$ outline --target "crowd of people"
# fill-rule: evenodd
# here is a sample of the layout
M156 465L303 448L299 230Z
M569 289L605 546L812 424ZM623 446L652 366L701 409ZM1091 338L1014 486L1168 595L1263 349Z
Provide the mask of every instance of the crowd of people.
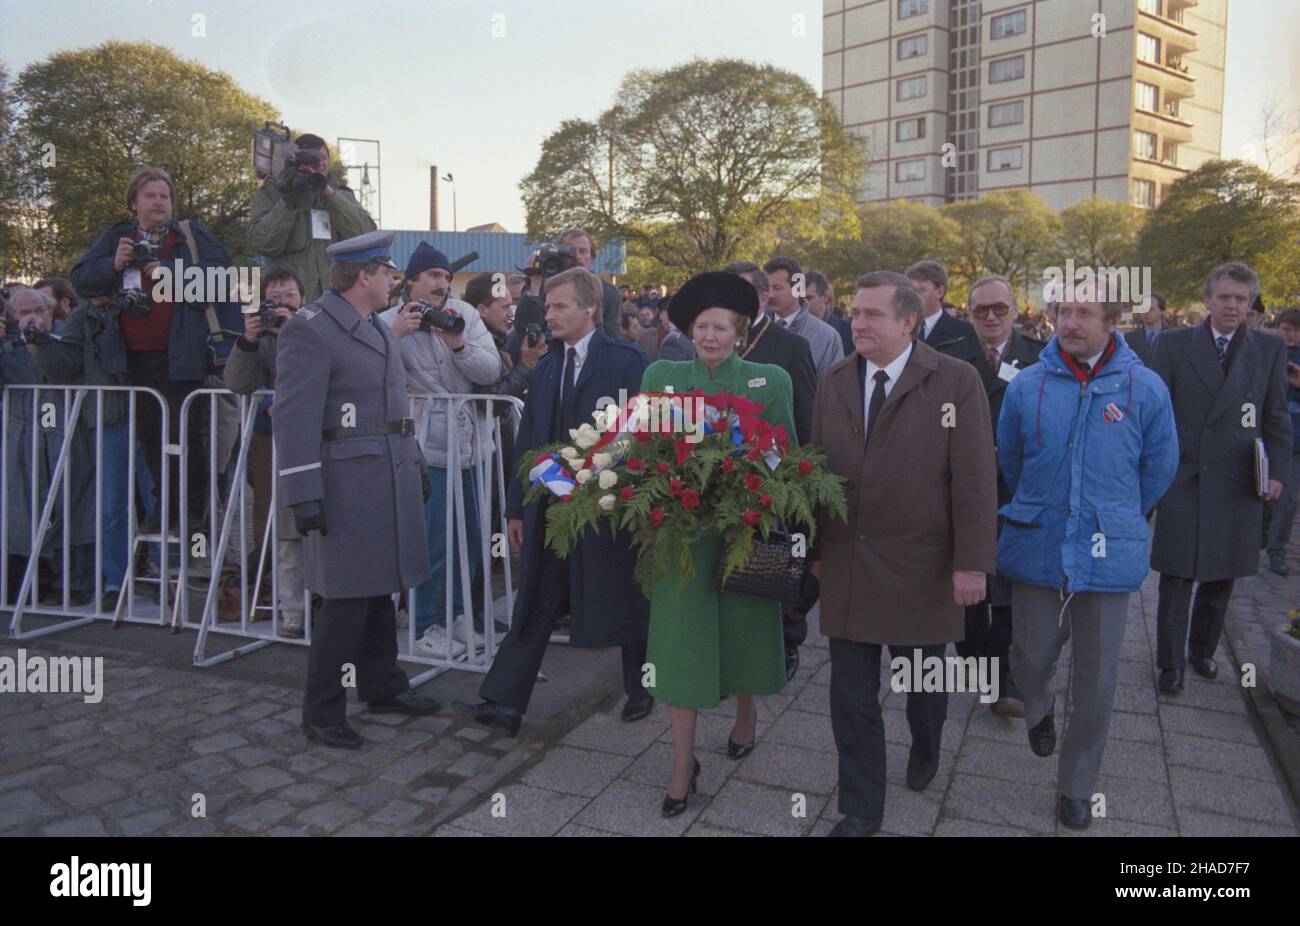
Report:
M972 282L964 307L949 305L946 268L927 259L899 269L864 269L845 308L828 279L786 253L703 272L676 286L617 287L591 272L597 241L578 227L558 237L573 253L567 270L477 274L457 298L448 256L422 242L400 269L391 258L392 233L379 231L348 189L325 182L315 194L269 178L252 204L248 241L267 261L255 312L213 298L158 300L150 284L162 266L229 267L228 253L204 225L174 218L172 180L149 166L132 173L124 200L133 217L107 228L65 278L6 287L0 377L4 385L149 387L165 401L129 401L120 390L83 406L69 458L70 573L63 575L61 514L39 551L27 543L69 423L61 393L52 420L21 392L9 397L4 446L11 577L37 556L44 601L115 607L127 567L129 524L157 543L181 531L176 477L163 478L169 458L189 459L190 518L203 514L210 461L228 483L239 429L233 402L207 407L220 420L190 429L191 453L172 453L184 399L205 385L260 397L248 455L258 539L275 518L281 635L303 636L305 595L316 594L302 726L309 739L333 747L360 748L362 738L347 724L340 664L356 665L358 694L371 711L429 714L442 705L413 693L397 664L395 596L405 593L419 654L445 661L484 651L480 515L504 513L520 566L514 612L476 701L453 706L478 722L517 735L552 632L567 615L573 645L622 648L626 722L648 717L657 699L670 706L674 748L663 815L683 813L696 786L696 712L737 699L726 755L740 760L754 748L757 696L779 691L797 671L809 611L820 602L820 631L830 638L832 727L839 756L840 836L869 835L885 816L885 736L878 698L883 648L896 660L943 660L947 651L997 667L993 712L1023 721L1031 751L1046 758L1056 752L1055 671L1065 639L1072 639L1072 718L1060 750L1058 815L1066 826L1085 828L1109 727L1129 597L1152 568L1159 573L1157 685L1167 697L1185 690L1184 668L1210 679L1234 580L1258 572L1260 547L1283 576L1297 496L1291 468L1300 443L1300 308L1280 312L1277 337L1261 329L1258 276L1240 262L1206 269L1203 322L1174 327L1158 293L1139 306L1082 296L1048 303L1045 328L1020 308L1012 282L994 274ZM637 549L626 534L588 536L563 560L544 544L546 501L525 502L518 464L587 421L606 397L670 388L739 394L762 402L766 420L820 450L846 483L848 519L820 518L799 601L784 603L718 589L719 537L695 544L693 578L662 575L647 598L632 577ZM908 787L922 791L936 775L948 690L908 690ZM498 456L508 481L505 499L482 493L474 471ZM328 147L316 136L299 137L322 155L304 170L328 174ZM500 397L497 403L436 401L442 394ZM468 550L471 583L463 584L457 550Z

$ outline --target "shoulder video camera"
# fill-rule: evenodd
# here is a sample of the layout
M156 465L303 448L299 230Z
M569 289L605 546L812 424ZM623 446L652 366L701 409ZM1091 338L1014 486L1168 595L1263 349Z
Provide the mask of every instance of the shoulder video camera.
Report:
M310 171L299 170L300 167L315 167L321 163L322 152L317 148L300 148L291 139L291 132L287 125L272 121L266 121L263 128L253 135L253 164L256 176L260 179L273 178L280 181L288 170L293 172L286 180L291 191L297 194L315 194L324 190L327 180L324 175Z

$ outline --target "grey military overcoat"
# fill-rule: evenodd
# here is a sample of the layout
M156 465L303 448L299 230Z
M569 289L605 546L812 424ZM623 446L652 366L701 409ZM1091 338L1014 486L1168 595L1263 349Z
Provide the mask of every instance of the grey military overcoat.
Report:
M1230 354L1229 373L1224 377L1212 338L1204 324L1164 331L1156 341L1151 367L1165 382L1172 397L1180 446L1179 464L1173 483L1159 504L1151 556L1151 568L1163 574L1206 581L1257 575L1263 504L1256 492L1254 470L1254 439L1262 438L1270 458L1272 478L1285 483L1291 479L1291 432L1286 400L1285 347L1280 338L1246 329L1244 341Z
M317 499L323 504L328 534L311 533L304 540L305 585L326 598L371 597L414 587L430 578L421 487L422 456L414 436L377 435L375 429L410 416L404 369L395 339L383 323L373 324L333 289L287 321L279 337L273 423L281 490L288 506ZM321 432L350 424L358 434L325 442Z

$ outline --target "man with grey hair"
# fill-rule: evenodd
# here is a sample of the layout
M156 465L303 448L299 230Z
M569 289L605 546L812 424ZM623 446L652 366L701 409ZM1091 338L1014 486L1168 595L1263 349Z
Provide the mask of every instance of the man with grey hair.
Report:
M1150 367L1166 382L1173 401L1181 453L1177 475L1159 507L1151 555L1152 568L1161 573L1157 615L1159 688L1173 695L1183 690L1185 664L1207 680L1219 672L1215 658L1235 578L1257 575L1264 502L1278 498L1291 475L1291 431L1286 398L1286 352L1283 340L1249 328L1245 321L1259 292L1259 280L1251 268L1236 261L1213 268L1202 291L1207 317L1202 325L1165 331L1157 340ZM1262 486L1256 464L1261 450L1267 454L1269 471Z
M1023 712L1030 749L1039 757L1050 757L1056 749L1055 676L1064 641L1072 639L1068 722L1058 769L1057 817L1064 826L1081 830L1091 825L1093 794L1110 725L1130 596L1148 575L1145 513L1161 499L1178 461L1170 396L1158 376L1144 366L1116 330L1122 304L1075 301L1052 304L1056 334L1039 354L1039 361L1012 379L1006 390L997 427L998 463L1012 498L1000 508L1003 524L998 544L998 569L1012 580L1012 673L1023 695Z
M812 442L825 452L829 469L847 478L847 521L820 516L811 570L821 583L821 631L830 638L832 727L839 758L839 810L845 815L829 835L863 837L881 828L886 792L886 744L879 698L882 649L889 646L893 690L907 692L906 712L912 740L905 779L910 790L923 791L938 771L948 692L919 689L910 681L963 635L963 610L984 598L987 577L995 568L996 477L989 405L972 364L942 355L914 337L923 302L906 276L875 271L860 277L851 320L857 353L835 365L823 379L816 398Z

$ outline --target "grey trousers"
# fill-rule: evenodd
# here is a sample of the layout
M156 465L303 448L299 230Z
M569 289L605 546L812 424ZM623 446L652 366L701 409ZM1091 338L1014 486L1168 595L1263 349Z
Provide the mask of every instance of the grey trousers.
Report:
M1057 663L1064 643L1071 638L1070 707L1061 744L1058 772L1058 791L1066 797L1090 800L1102 760L1114 702L1120 653L1124 634L1129 594L1084 592L1064 598L1059 589L1015 583L1012 598L1013 630L1010 656L1012 673L1024 697L1026 729L1034 727L1053 709Z

